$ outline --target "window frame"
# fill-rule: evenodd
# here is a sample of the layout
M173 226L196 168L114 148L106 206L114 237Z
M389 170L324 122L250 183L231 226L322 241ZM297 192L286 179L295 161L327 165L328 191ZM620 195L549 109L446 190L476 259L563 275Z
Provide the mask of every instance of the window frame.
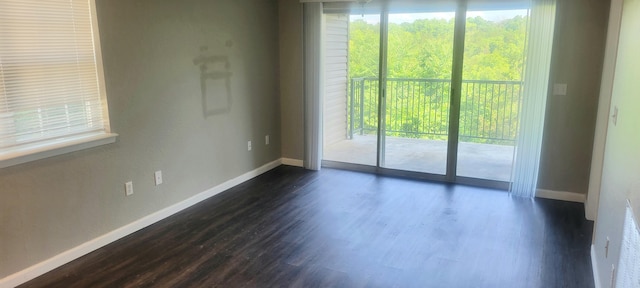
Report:
M110 123L107 96L105 84L104 72L98 21L95 0L86 0L89 2L93 45L94 49L94 56L96 68L96 75L98 83L98 91L101 104L104 130L91 133L84 133L80 135L68 134L52 139L23 144L5 148L0 148L0 169L16 165L65 154L109 144L116 142L118 134L112 132Z

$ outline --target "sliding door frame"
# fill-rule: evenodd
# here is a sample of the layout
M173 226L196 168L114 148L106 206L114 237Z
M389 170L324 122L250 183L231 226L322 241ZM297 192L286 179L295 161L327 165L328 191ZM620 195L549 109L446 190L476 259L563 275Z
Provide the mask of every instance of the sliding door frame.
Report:
M456 4L455 16L452 67L449 116L447 143L446 171L444 175L422 172L385 168L386 128L386 107L388 64L388 41L389 13L388 1L382 8L380 12L380 29L378 91L378 116L376 166L341 162L326 160L322 160L322 166L330 168L344 169L399 177L451 183L505 190L510 189L510 182L467 177L457 176L457 167L459 139L459 131L464 55L464 46L466 31L467 0L458 0Z
M386 93L387 83L388 37L388 19L389 14L388 7L388 3L385 3L380 15L380 23L379 66L379 73L378 106L377 149L377 157L376 166L381 167L385 166L386 136Z
M450 99L449 122L447 158L447 166L445 176L448 182L456 182L457 172L457 161L459 141L459 131L461 96L462 80L464 56L464 45L466 33L466 23L467 1L463 0L457 3L455 18L453 52Z

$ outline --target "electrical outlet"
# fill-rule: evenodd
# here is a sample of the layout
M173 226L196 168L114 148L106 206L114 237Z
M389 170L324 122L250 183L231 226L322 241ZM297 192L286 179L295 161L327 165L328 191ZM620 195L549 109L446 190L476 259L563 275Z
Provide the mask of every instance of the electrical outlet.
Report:
M155 185L157 186L163 183L162 175L162 171L159 170L154 173L155 179Z
M251 141L248 141L247 147L248 151L251 151L252 150L252 146Z
M133 185L132 181L130 181L125 183L125 192L126 196L130 196L133 195Z
M266 135L265 138L265 145L269 145L270 142L269 135Z

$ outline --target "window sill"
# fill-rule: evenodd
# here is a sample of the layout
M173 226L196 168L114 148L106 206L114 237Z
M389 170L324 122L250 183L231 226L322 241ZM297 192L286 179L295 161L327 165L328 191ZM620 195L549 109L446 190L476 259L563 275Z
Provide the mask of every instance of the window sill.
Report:
M9 149L5 152L0 153L0 169L16 165L38 160L86 149L108 144L115 142L118 135L113 133L96 133L94 134L86 135L75 137L70 137L58 139L32 145L23 146L18 148Z

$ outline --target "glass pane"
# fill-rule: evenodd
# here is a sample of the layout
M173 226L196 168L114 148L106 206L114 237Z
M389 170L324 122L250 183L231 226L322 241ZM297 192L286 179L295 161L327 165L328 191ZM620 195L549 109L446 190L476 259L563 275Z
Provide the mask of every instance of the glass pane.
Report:
M461 103L457 172L458 176L504 181L510 181L521 99L522 79L528 10L467 11Z
M446 171L448 131L452 65L455 10L422 13L389 13L388 44L388 72L385 114L384 167L388 168L445 175Z
M323 159L340 162L375 166L377 159L378 98L380 19L380 14L349 15L325 14L325 74L323 128Z

